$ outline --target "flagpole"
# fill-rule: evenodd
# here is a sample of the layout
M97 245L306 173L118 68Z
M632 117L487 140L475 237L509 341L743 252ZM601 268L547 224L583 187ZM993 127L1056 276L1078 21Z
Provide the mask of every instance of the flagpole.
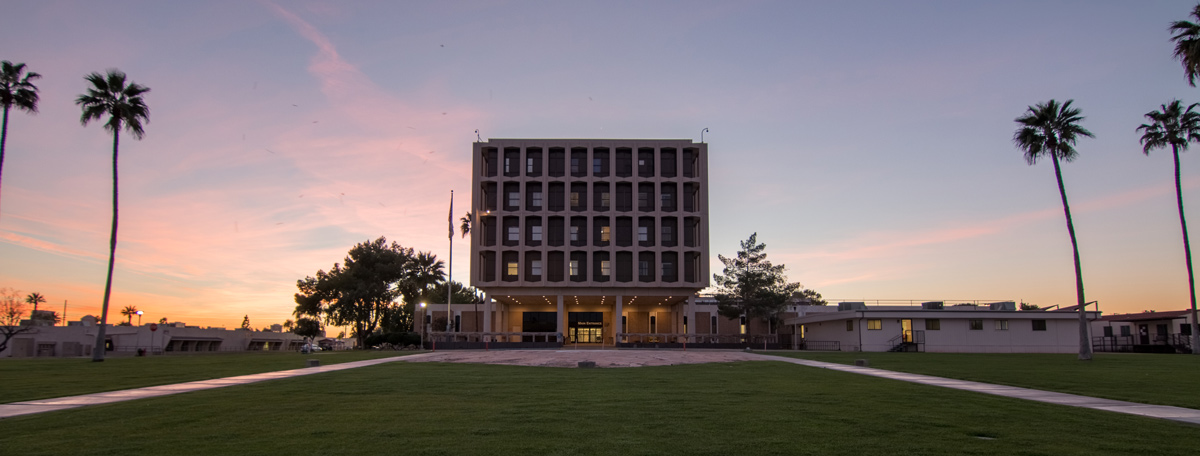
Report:
M451 332L452 326L452 313L451 309L452 295L452 273L453 237L454 233L453 220L453 190L451 190L450 197L450 206L448 218L449 232L448 240L449 246L449 250L448 265L447 269L448 273L447 286L447 325L446 332Z

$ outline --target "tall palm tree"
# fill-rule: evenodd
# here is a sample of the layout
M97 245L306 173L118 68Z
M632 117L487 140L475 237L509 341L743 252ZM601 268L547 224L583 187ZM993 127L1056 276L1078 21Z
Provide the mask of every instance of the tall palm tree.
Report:
M1015 119L1019 126L1013 137L1014 144L1025 152L1025 158L1028 164L1034 165L1038 158L1049 157L1053 164L1063 206L1068 230L1073 249L1078 309L1080 326L1079 331L1080 341L1079 360L1089 360L1093 357L1089 334L1089 324L1086 318L1086 305L1077 240L1061 174L1060 161L1072 161L1079 155L1073 146L1079 136L1094 137L1093 134L1079 125L1084 118L1080 116L1080 109L1070 107L1074 100L1069 100L1060 105L1056 100L1052 100L1029 107L1025 114Z
M111 68L106 74L92 73L84 78L91 84L85 93L78 96L75 103L82 108L81 122L85 127L91 120L98 120L108 114L109 118L103 127L113 135L113 193L112 198L113 210L110 241L110 257L108 263L106 284L102 307L100 327L96 337L93 353L93 361L104 361L105 328L110 297L117 239L118 217L118 157L120 132L123 128L139 141L144 135L143 122L149 123L149 109L142 97L151 90L147 87L131 82L127 86L125 73Z
M1200 3L1193 8L1190 16L1198 22L1184 21L1174 21L1168 29L1174 34L1171 40L1175 42L1174 57L1183 64L1189 85L1195 87L1196 78L1200 78Z
M472 213L468 212L460 219L461 225L461 232L463 237L470 233L473 221L473 217Z
M128 323L132 326L132 316L137 315L138 309L134 306L130 305L121 310L120 313L122 315L128 317Z
M445 263L430 252L419 252L411 256L405 271L404 277L399 285L406 302L406 306L413 305L420 299L427 295L432 287L444 280L444 271ZM415 315L415 306L410 311Z
M4 110L2 127L0 127L0 177L2 177L2 172L7 130L7 126L10 108L14 107L32 114L37 114L37 105L39 101L38 89L31 81L41 78L40 74L33 72L27 72L22 76L26 65L22 63L14 64L5 60L0 62L0 103Z
M38 304L46 302L46 299L40 293L34 292L26 296L25 302L33 306L33 311L31 314L31 318L37 311Z
M1200 354L1200 332L1197 327L1197 313L1195 284L1190 249L1190 242L1187 229L1182 198L1179 158L1180 150L1186 151L1191 141L1200 141L1200 113L1193 110L1198 104L1189 105L1185 111L1180 100L1174 100L1169 104L1161 105L1162 110L1150 112L1144 115L1152 123L1140 125L1136 130L1143 132L1141 139L1144 153L1148 156L1151 150L1170 146L1173 151L1178 212L1181 224L1184 245L1189 287L1191 310L1191 345L1193 354Z

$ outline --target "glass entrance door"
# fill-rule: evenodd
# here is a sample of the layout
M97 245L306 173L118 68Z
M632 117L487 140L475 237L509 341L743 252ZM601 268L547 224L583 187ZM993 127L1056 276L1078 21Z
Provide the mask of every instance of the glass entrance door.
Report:
M570 312L568 315L568 326L567 330L568 342L573 343L603 343L603 313L599 312Z
M902 338L903 342L908 343L913 342L912 319L901 319L902 327Z
M577 343L601 343L603 339L602 329L597 327L578 327L576 328L571 328L570 337L570 342Z

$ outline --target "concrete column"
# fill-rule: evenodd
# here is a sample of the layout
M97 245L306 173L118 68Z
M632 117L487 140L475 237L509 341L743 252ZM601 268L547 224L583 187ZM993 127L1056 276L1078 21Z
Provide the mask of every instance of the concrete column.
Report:
M696 334L695 328L697 323L696 318L696 295L693 294L689 295L685 309L685 315L688 321L686 334L687 334L687 342L694 342L694 339L693 335Z
M566 315L564 311L563 296L561 295L557 295L557 316L556 320L557 326L557 331L559 334L558 339L559 343L563 342L563 334L565 334L565 323Z
M485 294L484 303L483 325L482 332L493 332L492 321L492 310L493 308L491 296ZM490 341L490 336L485 337L485 341Z
M618 334L624 331L621 324L623 312L623 296L616 296L613 323L614 348L619 341L619 336Z

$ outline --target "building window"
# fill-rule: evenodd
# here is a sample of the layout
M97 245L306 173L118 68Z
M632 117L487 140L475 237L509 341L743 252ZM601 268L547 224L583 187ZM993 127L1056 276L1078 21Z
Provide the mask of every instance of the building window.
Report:
M983 324L981 319L971 319L973 320L969 320L969 329L972 330L982 330L983 326Z
M512 207L519 207L520 201L520 196L518 192L510 192L508 196L508 205Z
M600 271L600 275L607 278L610 274L610 260L602 260L600 266L601 270Z
M925 330L940 330L940 319L925 319Z
M1120 335L1123 336L1130 336L1131 334L1131 330L1129 326L1121 326L1120 329Z
M518 276L519 272L518 262L508 262L507 265L507 274L505 275L512 276Z
M847 320L846 323L846 331L853 331L854 329L854 324L853 320Z
M505 157L504 160L504 172L507 174L511 172L511 157Z
M649 271L649 261L639 261L639 276L648 276L650 272Z
M579 174L581 171L580 166L580 159L574 157L570 159L571 167L571 174Z
M643 242L648 241L648 231L649 227L641 226L638 232L638 240Z
M746 326L747 320L745 316L741 316L740 319L740 333L738 334L746 334Z
M717 334L717 325L718 321L716 316L711 316L710 319L710 333L713 334Z
M542 264L541 260L533 260L531 270L532 268L532 275L539 278L542 274Z
M572 277L579 277L579 261L575 260L571 260L569 263L569 272Z
M638 192L638 202L639 208L645 208L649 206L649 194L646 192Z
M669 278L674 276L674 263L663 263L662 266L663 271L662 275L664 279Z
M540 208L542 205L542 192L532 192L532 206L535 208Z
M882 330L882 319L867 319L867 330Z
M542 241L542 226L531 226L531 241Z
M527 173L531 173L530 174L534 172L534 159L531 157L527 157Z
M571 226L570 229L570 240L574 242L579 240L579 228L581 227L575 226Z
M609 192L603 192L600 194L601 200L600 206L603 208L609 208L611 201Z
M593 174L600 174L602 170L602 159L600 158L594 158L593 161Z
M669 226L663 226L662 231L662 242L667 243L673 242L673 227Z
M1104 327L1103 328L1103 333L1104 337L1113 337L1113 331L1111 326L1106 326Z
M601 233L600 242L610 242L611 228L610 226L601 226Z
M1032 320L1032 331L1046 331L1046 320L1042 319L1043 320ZM1123 331L1125 333L1128 331ZM1122 335L1128 335L1124 334Z
M519 227L515 226L508 226L508 241L519 241Z
M570 197L570 201L571 207L576 208L580 206L580 192L571 192Z
M995 320L995 329L998 330L1008 330L1008 320Z
M650 315L649 319L650 333L655 333L657 332L657 328L656 326L657 320L655 315Z

